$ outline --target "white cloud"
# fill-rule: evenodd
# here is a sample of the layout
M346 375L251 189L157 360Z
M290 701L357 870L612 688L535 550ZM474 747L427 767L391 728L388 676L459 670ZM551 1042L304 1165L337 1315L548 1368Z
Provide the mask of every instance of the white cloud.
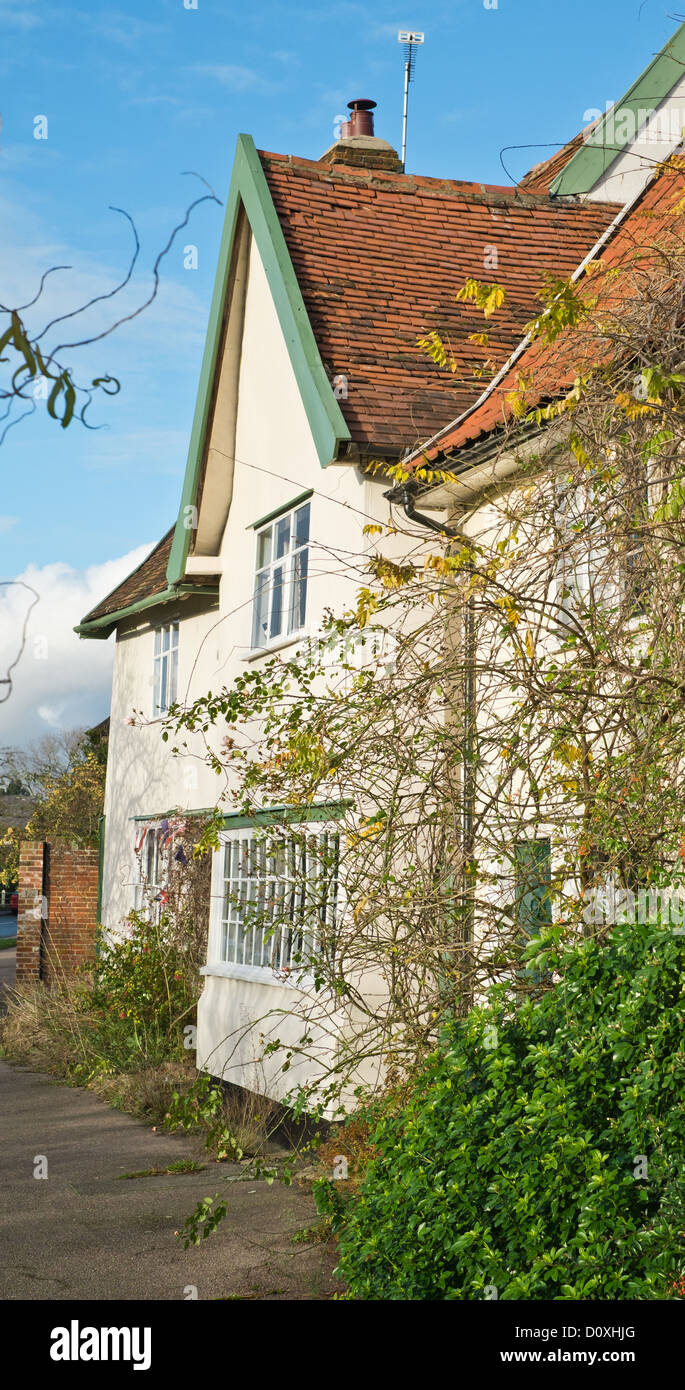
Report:
M39 567L31 565L14 582L0 589L0 681L6 678L8 668L17 658L25 628L25 647L12 673L13 689L0 706L0 743L22 745L56 726L67 728L95 724L109 713L114 641L81 640L73 630L87 612L130 573L150 551L151 545L142 545L124 556L79 570L61 562ZM8 688L0 683L0 701ZM31 591L39 596L35 603Z
M64 705L54 706L44 704L39 706L37 711L39 718L52 727L57 729L63 727L63 723L62 718L64 710Z
M251 90L264 92L268 90L273 90L276 84L267 80L260 71L240 65L230 64L196 64L192 70L201 75L212 77L233 92L243 92Z
M166 26L135 16L129 13L108 8L102 13L95 14L89 11L76 9L68 11L72 21L108 43L117 43L129 48L139 50L147 44L151 45L167 32Z
M68 314L96 296L106 294L123 279L133 247L132 233L124 218L113 213L119 234L117 265L107 265L102 257L46 237L43 221L28 208L18 184L0 197L0 223L3 227L3 267L12 267L0 273L0 303L21 305L36 296L44 271L53 266L68 267L48 276L38 302L23 315L28 328L35 333L56 316ZM135 343L137 371L153 358L158 365L160 345L170 331L187 341L202 341L207 309L194 287L191 274L183 270L183 246L204 236L206 226L197 219L177 234L173 249L160 265L160 288L156 300L137 317L116 330L112 338L88 350L96 360L120 348L124 358ZM43 350L58 342L69 343L93 336L141 305L151 292L150 266L172 227L181 222L187 206L206 190L194 179L179 181L177 204L167 212L164 231L155 233L152 246L143 249L131 283L112 300L105 299L80 315L57 325L41 343ZM150 220L153 212L148 208L141 218L133 208L134 221Z
M182 474L188 450L188 430L141 428L136 430L125 431L120 429L110 434L105 432L93 436L93 442L86 456L86 466L89 470L98 471L109 469L129 470L139 468L141 459L145 461L146 473L176 477ZM170 504L172 511L175 501L174 496Z
M41 16L28 4L19 4L12 0L0 0L0 25L27 30L37 27L41 22Z
M0 515L0 534L5 533L10 530L13 526L17 524L18 519L16 516Z

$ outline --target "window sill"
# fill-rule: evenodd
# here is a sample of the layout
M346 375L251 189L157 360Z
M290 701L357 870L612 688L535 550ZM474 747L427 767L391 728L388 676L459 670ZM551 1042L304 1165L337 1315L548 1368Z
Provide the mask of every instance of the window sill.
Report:
M270 656L288 647L300 644L307 639L310 635L306 629L302 630L274 640L263 647L249 649L242 658L243 662L250 663L255 661L261 657Z
M299 975L279 976L267 967L260 967L249 965L232 964L219 961L209 963L201 968L200 973L204 976L246 981L271 987L275 986L290 989L298 989L305 992L313 986L313 977L309 975Z

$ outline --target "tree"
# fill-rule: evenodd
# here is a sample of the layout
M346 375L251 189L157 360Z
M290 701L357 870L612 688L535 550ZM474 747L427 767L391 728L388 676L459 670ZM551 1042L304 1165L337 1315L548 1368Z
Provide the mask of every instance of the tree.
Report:
M124 276L112 289L38 326L30 325L27 315L40 302L47 277L71 269L66 266L51 266L42 276L37 291L30 300L18 306L0 304L0 365L4 365L4 380L0 379L0 445L4 442L9 430L44 403L49 416L65 429L76 419L87 428L95 428L85 416L97 394L111 396L120 392L120 381L105 373L88 381L79 381L72 357L64 357L101 341L143 312L156 298L160 281L160 265L169 252L177 235L188 223L194 209L205 201L220 202L205 180L201 179L209 191L189 204L182 220L173 228L165 245L155 258L152 269L152 287L136 309L113 319L103 330L60 342L58 329L67 322L79 318L97 304L116 299L131 281L140 253L138 233L129 213L119 208L110 209L128 221L134 244Z
M106 740L98 729L87 731L76 729L46 735L24 750L4 749L0 754L0 763L6 777L21 784L31 798L32 806L25 826L8 826L0 839L0 883L6 886L17 883L21 840L42 839L81 846L98 845L100 818L103 812L106 770Z
M0 767L3 778L20 782L26 794L37 798L44 794L46 781L64 774L79 756L88 736L83 727L70 730L60 730L45 734L22 749L14 747L0 748Z

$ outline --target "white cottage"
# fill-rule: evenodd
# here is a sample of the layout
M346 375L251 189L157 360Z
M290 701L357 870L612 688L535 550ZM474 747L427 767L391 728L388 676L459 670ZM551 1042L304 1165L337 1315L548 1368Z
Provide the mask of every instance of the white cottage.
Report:
M387 479L377 464L392 465L431 439L431 456L453 455L454 418L467 419L479 404L486 361L503 370L539 304L536 293L545 275L569 276L605 236L653 167L653 141L642 141L638 123L601 121L513 188L406 175L393 148L373 134L372 102L352 102L348 132L318 161L258 152L247 134L238 139L178 520L139 568L85 617L77 630L84 639L116 637L101 882L102 923L115 932L140 900L141 876L157 884L171 816L198 814L216 806L218 791L199 736L185 757L175 758L160 737L160 720L170 705L231 684L238 672L317 633L325 608L349 609L354 593L348 562L370 548L362 527L388 518ZM276 962L231 924L228 909L237 846L246 847L255 827L227 811L212 876L208 956L198 1012L198 1067L277 1097L309 1074L283 1077L279 1061L255 1074L256 1037L266 1015L288 1011L292 997L283 942ZM678 109L685 52L685 24L622 103L639 112L648 87L651 108ZM454 298L468 277L504 284L508 295L485 348L469 340L482 329L481 311ZM432 363L416 344L434 329L449 341L456 367L452 375ZM459 500L443 492L428 501L443 518ZM661 121L660 153L674 147L673 123ZM333 806L308 810L322 822L335 820ZM264 807L254 825L268 820L273 808ZM397 537L395 555L411 542Z

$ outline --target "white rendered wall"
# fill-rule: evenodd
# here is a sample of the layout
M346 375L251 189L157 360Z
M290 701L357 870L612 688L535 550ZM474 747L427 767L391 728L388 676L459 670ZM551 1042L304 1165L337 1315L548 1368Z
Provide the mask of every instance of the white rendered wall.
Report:
M136 867L134 852L135 817L154 818L176 807L196 811L212 805L216 797L216 775L204 764L204 745L199 738L190 741L196 756L176 759L161 738L162 721L153 719L153 670L154 624L179 619L179 654L178 695L181 700L216 686L221 657L216 642L204 641L216 621L217 613L183 615L196 600L188 600L173 611L166 607L141 614L138 624L133 619L119 629L115 650L105 806L105 846L102 903L102 924L115 931L132 907ZM199 652L200 656L195 673L191 674ZM136 718L134 726L126 721Z

